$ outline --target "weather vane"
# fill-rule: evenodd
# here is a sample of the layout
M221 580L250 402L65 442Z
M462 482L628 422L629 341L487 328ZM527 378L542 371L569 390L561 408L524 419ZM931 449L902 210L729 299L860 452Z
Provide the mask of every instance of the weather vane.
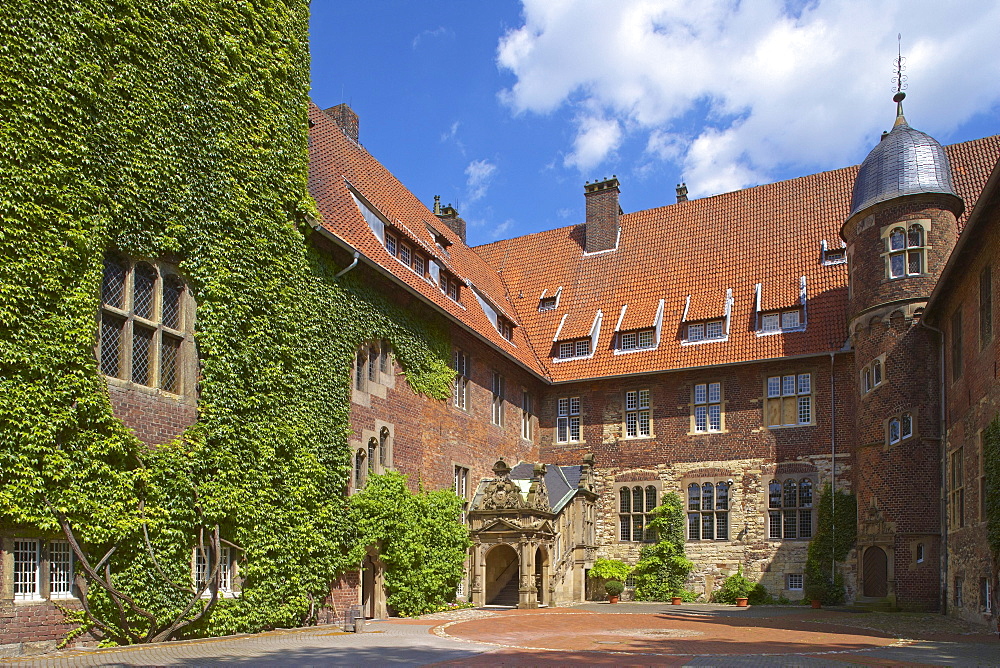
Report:
M905 63L905 58L901 56L901 33L897 33L897 37L898 47L897 58L894 63L896 71L892 81L895 87L895 93L893 99L897 104L903 100L906 95L904 91L907 87L907 81L908 77L903 73L906 68Z

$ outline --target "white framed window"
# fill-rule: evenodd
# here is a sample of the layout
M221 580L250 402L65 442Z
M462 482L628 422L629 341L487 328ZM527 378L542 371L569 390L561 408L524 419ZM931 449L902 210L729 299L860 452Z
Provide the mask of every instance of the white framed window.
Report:
M580 405L580 397L564 397L558 399L557 406L557 411L556 440L561 443L570 442L577 442L581 440Z
M584 357L590 354L591 350L591 343L590 339L578 339L580 340L560 342L558 349L558 357L561 359L566 359L578 357Z
M57 540L49 542L49 573L50 597L54 599L59 598L73 598L73 569L74 561L72 549L68 541L62 540Z
M223 594L231 594L233 590L233 569L231 548L224 545L220 547L218 558L219 562L219 572L218 591ZM197 545L194 551L194 577L196 588L199 589L207 584L216 565L209 560L209 550Z
M914 429L913 416L911 412L906 412L891 418L887 421L887 440L890 445L895 444L912 437Z
M512 342L513 334L513 326L512 322L501 316L498 316L497 321L497 328L502 337Z
M468 356L461 350L457 349L453 351L453 367L455 374L453 402L454 406L463 410L469 410L469 403L468 399L469 389L469 361Z
M618 491L619 499L619 540L623 542L655 542L655 533L649 526L649 522L653 517L652 512L658 502L658 490L656 485L650 484L633 484L620 487Z
M414 252L412 266L412 270L420 276L424 277L426 273L426 260L421 254Z
M548 296L540 299L538 309L539 312L552 310L556 309L558 300L556 296Z
M780 314L773 313L764 315L763 314L761 330L764 332L776 332L780 331Z
M795 329L800 326L800 313L798 310L781 312L781 326L782 330Z
M41 598L40 575L41 568L40 541L36 539L14 539L13 544L13 561L14 565L13 582L14 600L32 600Z
M504 406L505 384L505 378L498 372L494 371L492 375L492 424L499 426L504 426Z
M410 267L412 262L412 250L408 245L400 243L399 248L399 252L398 257L401 262L408 267Z
M862 393L866 394L882 385L885 379L885 371L884 366L885 354L872 361L862 369L860 382L861 382Z
M650 393L648 389L627 391L625 395L625 432L626 438L634 438L647 437L651 435L650 411Z
M731 485L729 481L704 481L702 482L690 482L687 486L687 525L688 541L711 540L729 540L728 524L729 496Z
M693 400L693 418L694 432L718 432L722 430L722 406L721 383L717 382L696 384L692 387Z
M811 539L813 531L813 492L814 484L812 478L795 479L791 478L771 480L768 486L768 536L770 540L784 540Z
M705 324L705 339L717 339L723 337L723 323L720 319L719 321L712 321Z
M799 591L803 590L804 579L802 573L791 573L786 575L786 588L791 591Z
M387 233L385 235L385 246L390 255L397 256L397 240L395 236Z
M702 323L692 323L687 326L687 343L693 343L702 341L719 340L725 338L725 324L724 320L715 320Z
M458 496L464 501L468 499L468 491L469 469L465 467L456 465L454 468L454 484L453 489L457 496Z
M688 324L688 341L702 341L705 337L705 327L703 323Z
M765 334L777 333L785 331L798 331L803 328L802 313L801 309L795 309L786 311L765 313L760 315L760 325L759 334Z
M640 330L623 332L619 333L619 350L636 350L649 349L654 347L654 330L650 329Z
M765 422L769 428L778 427L813 425L813 386L810 373L801 373L767 377L764 406Z
M521 436L523 440L533 441L533 403L531 394L526 390L522 388L521 409Z
M893 228L884 234L886 246L887 276L892 279L904 278L908 276L920 275L926 272L926 231L924 225L919 222L914 222L907 227L899 226Z

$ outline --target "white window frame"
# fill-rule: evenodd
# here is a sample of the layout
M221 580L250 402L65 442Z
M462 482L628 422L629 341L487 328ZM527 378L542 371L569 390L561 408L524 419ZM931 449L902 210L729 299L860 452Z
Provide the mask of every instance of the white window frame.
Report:
M49 596L53 599L64 599L73 598L75 557L68 541L64 540L54 540L49 542Z
M889 280L896 280L914 276L926 275L928 271L927 262L928 234L931 220L922 219L905 221L890 225L883 229L884 250L882 254L885 259L885 278ZM894 245L894 235L897 230L902 230L901 244ZM917 244L911 243L911 235L916 230L919 236ZM913 271L912 263L915 259L919 264L918 271ZM894 265L894 259L899 259L903 265L897 269Z
M650 390L645 388L640 390L630 390L625 392L625 435L626 439L645 438L652 436L652 430L650 400Z
M724 431L724 413L722 409L723 402L721 381L713 381L692 385L692 432L700 434L707 433L720 433Z
M529 441L533 441L533 432L532 413L533 409L532 402L532 396L526 389L522 388L521 409L521 439Z
M582 440L580 410L580 397L562 397L557 400L556 442L561 443L579 442Z
M786 575L786 589L789 591L803 591L804 587L804 574L800 573L790 573Z
M41 589L41 540L32 538L15 538L12 543L13 562L14 566L12 583L15 601L42 600ZM24 562L28 559L28 563Z
M453 403L455 407L465 411L469 411L469 359L467 354L461 349L455 349L453 352L453 369L455 373Z
M814 386L811 372L768 376L765 385L764 416L763 423L769 429L806 426L815 425L814 402ZM796 421L787 423L783 422L785 403L794 401L794 413ZM778 411L780 424L770 424L770 408L774 403L778 404Z
M505 377L495 370L492 373L492 398L491 423L497 426L503 427L505 414L504 406L505 384Z

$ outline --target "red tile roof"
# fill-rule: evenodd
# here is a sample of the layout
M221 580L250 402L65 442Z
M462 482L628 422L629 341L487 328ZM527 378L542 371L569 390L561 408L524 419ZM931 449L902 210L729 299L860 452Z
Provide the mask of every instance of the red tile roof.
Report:
M845 264L823 265L820 244L825 239L829 248L840 248L839 229L847 216L856 166L710 197L622 215L619 249L599 255L583 255L584 225L556 229L477 247L476 251L492 265L501 269L510 294L531 295L531 308L520 309L523 327L555 382L825 353L842 349L846 340L847 273ZM971 209L1000 151L1000 136L947 146L957 192ZM659 347L625 355L614 355L614 331L623 303L654 312L660 298L666 300ZM564 313L589 324L597 308L605 312L598 347L592 358L571 364L552 364L550 343ZM755 331L755 284L761 283L763 309L778 309L798 306L802 276L806 278L808 325L805 330L762 336ZM689 294L688 321L723 317L727 289L734 291L728 339L682 346L686 333L681 323ZM558 310L538 313L536 299L543 289L564 286Z
M391 255L366 222L349 189L348 183L390 223L437 262L462 280L472 284L491 303L516 323L521 319L507 297L504 284L497 272L463 242L364 148L347 137L330 117L315 105L310 105L309 116L312 125L309 135L310 170L309 187L321 215L320 223L324 229L388 271L398 280L446 313L534 372L544 375L544 369L540 364L520 327L515 327L512 342L504 339L484 312L471 290L463 287L460 305L449 298L429 280L423 279ZM446 253L437 245L428 225L451 242Z
M584 225L559 228L470 249L420 201L362 147L347 137L322 110L310 107L310 191L318 203L323 228L388 271L402 283L526 367L555 382L809 355L841 350L846 342L846 264L823 265L820 242L839 249L839 230L848 213L857 166L622 215L619 247L614 251L590 255L583 254ZM348 183L389 221L439 263L470 284L516 324L513 343L502 338L469 289L464 289L461 306L391 256L369 227L350 194ZM1000 135L946 147L951 163L956 191L971 210L1000 152ZM806 330L761 336L756 331L756 284L760 283L763 310L797 307L802 276L807 280ZM665 300L658 348L616 356L614 332L624 305L628 305L619 330L652 327L661 300ZM728 289L734 296L727 339L682 346L686 333L681 321L690 295L687 321L722 318ZM592 357L553 364L553 341L588 337L598 309L603 313L598 345ZM538 311L539 297L562 287L557 309ZM451 242L446 252L437 246L428 225Z

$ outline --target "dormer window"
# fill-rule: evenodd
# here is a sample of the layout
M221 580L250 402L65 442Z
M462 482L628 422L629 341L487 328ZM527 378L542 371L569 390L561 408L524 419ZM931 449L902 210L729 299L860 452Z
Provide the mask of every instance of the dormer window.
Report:
M503 337L509 341L512 341L513 335L513 324L507 319L498 315L497 320L497 327L498 331Z
M459 302L460 290L460 283L455 277L451 276L442 270L440 276L440 285L442 292L454 301Z
M826 240L821 241L821 262L825 265L832 265L847 263L846 247L832 248L828 248Z
M803 328L800 309L798 309L788 311L771 313L766 313L761 316L761 333L776 333L784 331L797 331Z
M923 274L926 269L926 229L923 221L915 221L906 228L899 226L892 228L886 235L887 250L887 271L889 279L894 279Z
M584 357L590 354L591 350L591 340L589 339L581 339L573 341L567 341L559 343L558 356L561 359L568 359L580 357Z
M399 250L398 259L405 265L409 267L412 261L412 253L411 249L408 245L404 244L399 244Z
M715 340L724 338L724 320L715 320L704 323L693 323L688 325L687 342L696 342L706 340Z
M552 296L550 297L544 297L540 299L539 303L538 312L553 310L557 308L557 296Z
M396 237L390 234L386 233L385 238L385 246L390 255L396 256L397 252L397 241Z
M654 329L646 329L643 330L623 332L619 333L619 350L637 350L654 348L655 344Z

